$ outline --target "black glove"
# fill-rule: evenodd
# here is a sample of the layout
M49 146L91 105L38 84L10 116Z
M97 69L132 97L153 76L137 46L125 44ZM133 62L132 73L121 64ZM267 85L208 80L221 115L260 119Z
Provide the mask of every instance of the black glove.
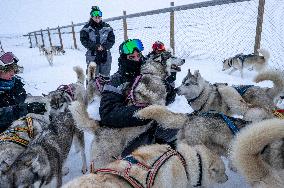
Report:
M31 103L28 103L27 105L27 109L28 113L43 114L44 114L45 111L46 113L45 103L35 102Z

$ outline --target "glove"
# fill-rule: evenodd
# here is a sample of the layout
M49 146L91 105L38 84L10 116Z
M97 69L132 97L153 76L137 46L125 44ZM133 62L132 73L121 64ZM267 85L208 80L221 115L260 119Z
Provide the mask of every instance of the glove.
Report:
M44 114L45 111L46 113L45 103L35 102L31 103L28 103L27 105L27 109L28 113L43 114Z

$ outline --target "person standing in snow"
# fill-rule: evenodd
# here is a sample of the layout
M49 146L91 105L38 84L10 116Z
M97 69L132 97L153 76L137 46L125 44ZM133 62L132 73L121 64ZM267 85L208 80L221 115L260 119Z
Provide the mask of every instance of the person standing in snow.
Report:
M98 6L93 6L90 13L91 18L87 24L81 29L80 34L80 40L83 46L87 48L86 57L87 69L90 62L95 62L97 65L96 76L101 76L108 81L110 74L112 58L110 50L115 42L115 36L112 29L109 24L102 21L102 12Z

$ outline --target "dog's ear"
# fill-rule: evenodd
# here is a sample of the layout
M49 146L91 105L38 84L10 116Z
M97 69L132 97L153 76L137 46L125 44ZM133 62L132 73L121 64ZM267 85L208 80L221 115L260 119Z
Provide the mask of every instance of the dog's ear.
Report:
M195 70L194 75L196 77L200 77L201 76L199 72L199 70Z
M190 69L188 69L188 72L187 77L193 76L192 75L190 71Z

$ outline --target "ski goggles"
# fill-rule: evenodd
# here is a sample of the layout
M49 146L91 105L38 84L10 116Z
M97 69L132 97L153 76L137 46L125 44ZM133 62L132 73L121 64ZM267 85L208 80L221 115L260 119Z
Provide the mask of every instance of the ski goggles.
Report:
M138 50L138 52L142 52L144 49L143 45L141 41L142 40L136 39L129 39L123 43L120 49L120 54L124 54L128 55L133 53L135 51L133 50Z
M102 17L102 12L99 10L95 10L91 12L91 16L94 17Z

